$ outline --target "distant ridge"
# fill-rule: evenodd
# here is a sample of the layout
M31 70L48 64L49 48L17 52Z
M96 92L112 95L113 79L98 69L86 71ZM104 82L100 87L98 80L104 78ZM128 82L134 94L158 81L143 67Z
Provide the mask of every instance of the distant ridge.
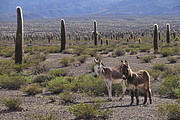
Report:
M25 19L46 18L57 18L66 16L87 15L140 15L180 15L180 0L29 0L31 1L25 0L1 0L0 9L0 20L16 20L16 6L21 6L23 10L24 17Z

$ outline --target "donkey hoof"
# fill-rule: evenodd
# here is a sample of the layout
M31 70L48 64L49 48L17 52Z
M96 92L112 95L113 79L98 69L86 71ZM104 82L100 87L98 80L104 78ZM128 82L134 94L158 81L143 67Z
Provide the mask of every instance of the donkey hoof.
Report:
M108 98L107 101L110 102L113 100L110 98Z

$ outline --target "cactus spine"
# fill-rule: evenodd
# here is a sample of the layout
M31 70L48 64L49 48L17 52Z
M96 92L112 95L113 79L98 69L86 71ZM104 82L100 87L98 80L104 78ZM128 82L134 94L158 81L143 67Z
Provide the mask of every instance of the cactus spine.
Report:
M170 24L166 24L166 42L169 43L170 43Z
M97 23L94 19L94 29L93 33L94 39L94 45L97 45Z
M16 9L17 13L17 30L16 34L15 49L15 63L18 64L22 64L22 62L24 51L23 47L24 39L23 24L23 18L22 11L21 7L18 6Z
M154 24L154 51L157 51L158 49L158 25L156 24Z
M61 20L61 48L60 52L63 52L61 51L65 50L66 38L66 33L65 22L62 18Z

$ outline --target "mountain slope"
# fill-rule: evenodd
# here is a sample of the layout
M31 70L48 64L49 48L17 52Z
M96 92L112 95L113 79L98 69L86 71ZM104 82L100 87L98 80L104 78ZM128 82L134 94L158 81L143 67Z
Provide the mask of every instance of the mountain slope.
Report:
M0 20L16 19L16 6L21 6L23 10L24 17L25 19L40 18L54 18L67 16L84 15L91 14L95 15L99 14L103 15L110 14L133 14L137 15L141 14L145 15L160 14L166 15L167 14L176 15L180 15L180 1L178 0L33 0L29 1L25 0L1 0L0 9Z

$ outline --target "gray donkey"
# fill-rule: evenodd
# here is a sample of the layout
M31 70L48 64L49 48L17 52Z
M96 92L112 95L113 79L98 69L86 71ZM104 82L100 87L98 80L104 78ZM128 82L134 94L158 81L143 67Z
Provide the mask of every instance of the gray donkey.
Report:
M127 82L131 90L131 101L130 105L132 105L134 101L134 95L135 95L137 103L137 105L139 104L138 91L138 89L142 89L144 92L144 103L142 104L146 104L147 100L147 93L149 96L150 104L152 104L151 92L150 85L150 77L149 73L145 70L141 70L137 72L133 72L130 67L127 61L123 62L124 61L121 61L122 65L121 70L123 73L123 78L128 80L127 81Z

